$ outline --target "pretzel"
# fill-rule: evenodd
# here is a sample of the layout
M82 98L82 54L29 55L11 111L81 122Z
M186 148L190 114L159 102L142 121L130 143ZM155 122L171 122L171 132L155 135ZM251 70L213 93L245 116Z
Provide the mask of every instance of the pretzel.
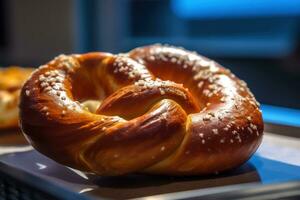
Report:
M60 163L83 171L90 172L105 176L113 176L137 172L141 173L173 175L204 175L228 170L238 166L247 161L256 150L261 142L263 133L263 123L258 104L244 82L235 77L232 73L215 62L197 54L180 48L158 44L134 49L128 53L116 55L98 52L79 55L62 55L38 69L25 84L22 90L20 109L22 130L35 149ZM87 101L95 103L89 108L85 107Z
M12 67L4 68L0 68L0 129L3 129L14 128L18 127L18 119L19 121L18 114L18 110L19 96L20 90L23 84L33 70L30 68L22 68L14 66L10 66Z

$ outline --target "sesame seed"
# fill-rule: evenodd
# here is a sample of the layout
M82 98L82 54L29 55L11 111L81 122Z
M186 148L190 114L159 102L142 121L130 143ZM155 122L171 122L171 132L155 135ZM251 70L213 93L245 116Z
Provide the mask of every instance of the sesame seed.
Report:
M202 74L201 73L197 73L197 74L193 76L193 80L199 80L200 79Z
M234 142L231 138L230 141L230 143L233 143Z
M198 88L202 88L202 87L204 83L205 82L200 81L202 82L199 82L197 86Z
M180 57L179 57L176 64L179 65L181 65L183 61L182 61Z
M158 89L160 90L160 94L163 95L165 94L165 91L162 89Z
M57 77L56 80L57 83L62 83L63 82L63 78L61 77Z
M250 127L247 127L247 129L252 135L253 131Z
M161 149L161 151L164 151L165 150L165 146L162 146Z
M256 100L256 104L259 108L260 107L260 103L257 101Z
M203 60L201 60L200 63L201 66L206 67L210 65L210 62Z
M218 135L218 129L212 129L213 134Z
M210 112L207 114L213 117L215 117L215 114L212 112ZM211 105L210 104L209 102L207 106Z
M213 85L208 85L208 89L212 90L215 89L216 86L212 84Z
M51 86L55 86L56 83L54 82L50 82L50 83Z
M225 97L223 97L219 100L223 103L225 102Z
M45 105L42 109L42 111L44 111L48 110L48 107L46 106Z
M62 112L62 115L65 115L66 113L66 111L64 109Z
M49 86L48 86L43 90L46 92L51 90L52 88Z
M234 130L232 132L233 135L237 134L237 132L238 131Z
M225 141L226 140L222 139L221 138L220 143L224 143Z
M253 130L257 130L257 126L251 123L250 122L250 126Z
M40 82L42 82L46 80L47 79L43 76L40 76L39 79Z
M203 138L204 136L204 134L203 133L199 133L199 137Z
M204 91L203 89L203 94L206 96L211 92L207 89L205 89Z
M172 59L171 57L171 62L174 63L178 60L174 57Z
M203 138L202 140L202 144L205 144L205 140Z
M150 56L149 59L149 60L154 61L155 59L155 57L154 56Z
M237 139L240 144L242 141L240 137L241 136L237 136L236 139Z
M30 91L29 90L25 90L26 97L27 96L31 95L30 94Z
M118 158L120 156L118 154L114 154L114 158Z
M105 131L106 129L106 127L102 127L102 129L100 130Z
M46 82L41 82L40 86L43 88L48 86L50 85Z

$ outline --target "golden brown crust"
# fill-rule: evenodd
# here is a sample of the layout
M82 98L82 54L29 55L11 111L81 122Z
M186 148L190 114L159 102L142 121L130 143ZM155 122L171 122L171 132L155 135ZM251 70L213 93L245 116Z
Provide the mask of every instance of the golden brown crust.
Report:
M19 121L18 114L18 110L19 96L20 90L22 86L25 81L29 76L33 70L34 69L28 68L24 68L13 66L12 67L2 68L0 68L0 129L14 128L18 127L18 119Z
M261 142L263 130L263 123L259 106L244 82L240 80L227 70L213 61L194 53L178 48L159 45L153 45L135 49L127 54L114 55L106 53L91 53L80 55L60 56L38 69L26 83L22 89L20 109L22 129L27 138L36 149L53 159L68 166L86 171L94 172L100 175L117 175L135 172L180 175L196 175L207 174L230 169L243 163L255 152ZM102 102L96 111L89 112L95 108L85 109L86 101L97 100Z

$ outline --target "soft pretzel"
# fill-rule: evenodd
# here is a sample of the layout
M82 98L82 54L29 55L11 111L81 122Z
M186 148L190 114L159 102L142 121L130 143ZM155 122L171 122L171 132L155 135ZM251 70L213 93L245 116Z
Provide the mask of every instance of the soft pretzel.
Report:
M152 45L135 49L126 54L113 55L108 53L90 53L79 55L62 55L38 69L25 84L22 90L20 108L22 130L35 149L56 161L65 165L85 171L107 176L119 175L135 172L155 174L178 175L200 175L213 173L231 169L244 163L255 152L262 140L263 124L261 113L258 104L244 82L240 80L227 70L215 62L192 52L176 47L157 45ZM87 101L92 102L91 110L85 106Z
M12 66L13 67L1 68L0 69L0 129L2 129L13 128L18 127L18 119L19 121L18 114L18 110L19 96L20 90L23 84L33 70L30 68L23 68Z

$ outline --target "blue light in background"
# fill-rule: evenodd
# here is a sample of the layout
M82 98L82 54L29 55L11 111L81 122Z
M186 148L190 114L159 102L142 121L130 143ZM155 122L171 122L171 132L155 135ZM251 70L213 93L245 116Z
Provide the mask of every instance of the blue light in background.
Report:
M269 159L259 156L255 154L249 161L249 162L255 166L257 172L258 172L260 179L260 181L264 184L278 183L287 181L300 180L300 176L299 172L300 170L300 166L290 164L274 160Z
M171 6L173 11L178 17L190 19L197 18L219 18L246 17L269 16L296 16L300 15L300 0L171 0Z
M265 122L279 124L285 125L294 126L300 127L300 110L288 108L274 106L268 105L261 105L262 112L263 114L263 118Z

